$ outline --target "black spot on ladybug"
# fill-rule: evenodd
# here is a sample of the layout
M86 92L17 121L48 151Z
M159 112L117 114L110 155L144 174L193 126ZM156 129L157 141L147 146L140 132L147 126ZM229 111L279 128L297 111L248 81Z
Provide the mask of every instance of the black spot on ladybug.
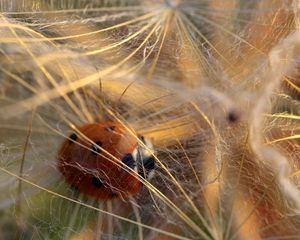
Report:
M234 123L238 121L239 120L239 116L236 112L232 111L230 112L229 112L227 116L227 120L232 123Z
M110 132L114 131L115 130L115 126L108 126L104 128L106 129L106 130Z
M69 144L70 144L77 140L78 137L77 136L75 133L72 133L69 137Z
M102 147L102 142L100 141L96 141L94 145L93 143L91 149L92 150L92 154L97 155L101 153L102 152L100 148L98 147Z
M104 185L104 180L100 178L96 177L93 177L92 179L92 183L94 187L98 188L102 188Z
M127 154L123 157L122 162L129 167L133 169L136 165L135 160L133 158L132 154L129 153Z
M110 193L109 197L111 198L115 198L119 197L119 194L114 192Z

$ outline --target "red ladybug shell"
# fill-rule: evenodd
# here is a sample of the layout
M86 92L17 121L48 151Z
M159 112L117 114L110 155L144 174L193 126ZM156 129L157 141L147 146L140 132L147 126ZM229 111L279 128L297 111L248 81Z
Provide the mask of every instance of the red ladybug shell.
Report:
M137 141L133 135L119 123L108 121L89 124L87 124L79 128L77 133L72 134L62 145L58 155L58 168L65 178L66 182L76 189L81 193L97 199L107 200L112 199L125 198L138 192L142 185L134 171L130 171L130 169L125 167L120 163L125 156L132 153L137 147ZM104 149L115 157L114 158L100 149Z

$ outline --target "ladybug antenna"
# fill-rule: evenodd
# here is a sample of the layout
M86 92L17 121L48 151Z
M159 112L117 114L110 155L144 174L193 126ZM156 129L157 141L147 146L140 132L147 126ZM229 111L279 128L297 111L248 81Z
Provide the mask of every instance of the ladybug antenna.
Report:
M102 86L102 80L100 76L99 79L99 88L100 96L104 95L101 93L103 93L102 89L103 91Z
M102 79L99 75L99 81L98 79L99 86L98 84L99 90L99 96L100 100L102 103L100 107L100 110L102 111L100 111L104 119L108 119L109 118L106 111L105 112L105 108L104 106L107 102L105 96L103 92L103 88Z
M130 87L137 81L135 80L133 80L133 81L129 83L125 89L123 91L116 103L116 104L120 104L120 103L122 99L122 98Z

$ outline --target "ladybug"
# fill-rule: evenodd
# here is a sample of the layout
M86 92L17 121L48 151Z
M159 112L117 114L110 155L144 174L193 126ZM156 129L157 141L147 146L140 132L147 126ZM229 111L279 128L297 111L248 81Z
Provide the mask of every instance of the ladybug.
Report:
M69 185L83 194L93 198L102 200L123 199L140 191L142 187L142 182L138 179L138 175L148 180L152 175L155 168L155 160L148 150L153 150L153 146L149 140L141 136L140 139L144 144L140 144L134 136L121 123L110 121L104 121L84 125L78 128L78 133L73 133L64 141L58 154L58 168Z

